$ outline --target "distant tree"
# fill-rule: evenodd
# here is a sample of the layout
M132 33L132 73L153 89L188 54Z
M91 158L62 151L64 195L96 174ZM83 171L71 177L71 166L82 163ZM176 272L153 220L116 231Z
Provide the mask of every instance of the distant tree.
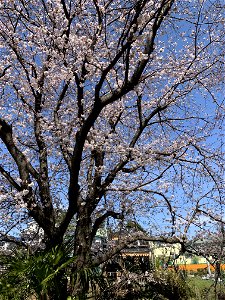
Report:
M205 226L200 217L204 211L223 210L223 181L224 159L222 150L223 140L224 104L222 99L224 42L222 1L136 0L129 1L111 0L76 1L72 0L12 1L0 1L0 89L0 215L0 239L26 246L26 241L20 240L20 233L32 218L44 232L43 244L47 249L62 244L73 219L74 254L77 258L73 270L79 270L88 266L96 266L107 260L133 240L142 238L172 242L185 240L191 226ZM98 228L109 218L123 224L123 220L134 218L148 222L145 226L152 234L147 236L140 232L132 234L126 239L122 238L118 246L99 256L92 257L91 245ZM57 218L59 210L66 211L62 218ZM80 290L77 284L71 293L76 294Z
M208 272L211 273L210 266L214 267L215 290L215 294L217 287L217 283L224 277L222 267L225 263L225 238L224 223L221 218L221 222L219 224L214 221L214 227L211 223L211 232L209 231L199 232L193 239L190 243L185 246L187 252L193 253L206 258L208 263Z

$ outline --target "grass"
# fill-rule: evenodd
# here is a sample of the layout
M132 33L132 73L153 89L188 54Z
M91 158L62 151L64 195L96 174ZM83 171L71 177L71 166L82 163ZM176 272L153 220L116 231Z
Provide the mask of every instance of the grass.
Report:
M200 277L195 277L193 278L189 278L188 281L191 288L195 294L196 296L191 300L211 300L218 299L216 295L215 297L214 281L210 280L204 280ZM217 295L220 291L220 293L225 293L225 287L224 283L218 283L217 286Z

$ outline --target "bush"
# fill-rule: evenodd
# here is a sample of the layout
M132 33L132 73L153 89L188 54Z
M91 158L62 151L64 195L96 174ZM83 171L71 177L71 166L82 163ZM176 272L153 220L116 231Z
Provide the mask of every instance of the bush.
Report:
M182 275L171 270L162 270L149 273L147 276L142 274L142 275L135 273L128 273L122 277L119 282L113 282L110 287L106 290L104 294L99 297L98 300L112 300L110 299L119 300L139 300L146 299L169 300L186 300L190 299L193 295L189 286Z
M188 300L193 295L190 288L185 279L180 272L176 272L172 270L168 270L170 271L159 272L159 271L154 274L154 278L156 282L152 284L153 291L153 295L156 296L160 295L170 300ZM150 287L151 289L151 284Z
M207 273L207 269L205 269L199 268L198 270L197 268L196 275L201 276L208 274Z

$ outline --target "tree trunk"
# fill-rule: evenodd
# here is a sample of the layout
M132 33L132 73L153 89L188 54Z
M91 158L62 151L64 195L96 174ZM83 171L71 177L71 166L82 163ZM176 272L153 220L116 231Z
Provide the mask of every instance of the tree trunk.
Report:
M215 277L214 275L215 281L214 286L215 298L217 294L217 285L220 278L221 272L221 266L219 261L216 261L215 266Z
M84 294L88 292L89 288L89 284L91 279L89 276L90 275L89 268L91 268L91 246L92 242L91 231L91 224L92 226L91 218L88 214L87 208L85 209L77 216L77 224L75 234L75 241L74 248L75 262L73 268L72 274L71 287L72 295L80 295L84 296Z

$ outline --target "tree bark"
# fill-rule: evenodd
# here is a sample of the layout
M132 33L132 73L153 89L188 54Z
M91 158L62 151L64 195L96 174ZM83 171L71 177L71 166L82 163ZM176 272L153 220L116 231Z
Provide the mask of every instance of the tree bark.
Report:
M71 285L70 288L72 295L80 295L88 292L89 284L89 278L85 276L87 280L84 280L83 275L91 266L91 256L92 234L92 223L90 215L86 206L81 206L80 212L77 216L77 224L75 232L74 251L75 261L72 271Z

